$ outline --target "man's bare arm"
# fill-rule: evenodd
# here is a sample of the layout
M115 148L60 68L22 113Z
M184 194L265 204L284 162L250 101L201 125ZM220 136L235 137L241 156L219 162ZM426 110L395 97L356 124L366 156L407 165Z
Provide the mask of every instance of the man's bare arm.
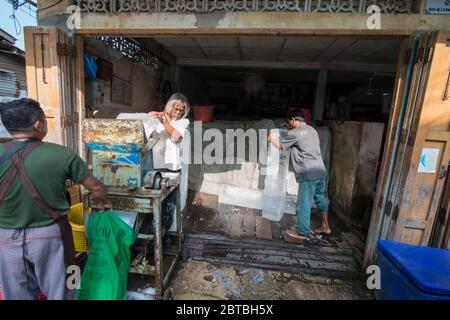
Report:
M276 148L280 150L282 149L282 147L278 140L271 134L268 137L268 142L272 143L275 147Z
M84 186L88 190L91 192L93 198L96 203L93 207L102 210L108 209L112 209L112 203L108 200L107 195L107 190L103 183L102 183L93 176L89 174L80 184Z

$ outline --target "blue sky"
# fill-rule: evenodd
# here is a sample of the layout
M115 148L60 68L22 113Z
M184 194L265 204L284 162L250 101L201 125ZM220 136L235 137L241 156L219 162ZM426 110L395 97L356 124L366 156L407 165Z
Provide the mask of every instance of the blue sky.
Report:
M27 4L22 5L18 10L14 11L12 5L6 0L0 0L0 28L4 30L10 34L17 39L16 46L23 50L24 50L24 46L23 29L24 26L34 26L37 24L36 19L36 8L32 7ZM16 26L14 20L10 16L14 13L17 19ZM18 35L15 28L19 29L20 33ZM19 0L21 4L24 0ZM30 12L29 7L31 7L31 11Z

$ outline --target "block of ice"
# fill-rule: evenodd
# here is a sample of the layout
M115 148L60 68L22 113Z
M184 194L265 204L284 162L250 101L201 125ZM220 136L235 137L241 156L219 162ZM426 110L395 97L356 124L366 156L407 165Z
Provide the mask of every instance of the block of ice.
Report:
M267 219L274 221L280 221L283 215L285 206L287 185L286 181L289 164L289 150L280 150L276 148L270 143L268 154L267 169L265 181L262 209L262 216ZM271 134L279 141L279 130L276 129L271 130Z

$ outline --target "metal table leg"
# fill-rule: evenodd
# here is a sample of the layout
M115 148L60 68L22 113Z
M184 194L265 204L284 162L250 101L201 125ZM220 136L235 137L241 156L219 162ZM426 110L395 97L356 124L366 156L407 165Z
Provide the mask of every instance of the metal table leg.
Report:
M155 282L156 296L160 298L163 294L163 272L162 237L162 214L161 201L155 200L157 201L153 201L153 218L154 240L154 247L155 269Z

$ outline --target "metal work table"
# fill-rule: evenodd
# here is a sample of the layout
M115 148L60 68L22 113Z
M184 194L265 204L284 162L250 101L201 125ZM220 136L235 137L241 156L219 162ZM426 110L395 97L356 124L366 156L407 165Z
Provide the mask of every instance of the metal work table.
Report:
M152 164L152 149L146 140L142 121L132 120L86 119L83 123L83 139L90 151L89 162L93 170L93 175L107 185L108 197L112 203L113 209L134 214L136 218L134 229L138 233L136 242L132 250L137 251L137 255L133 256L130 268L130 273L154 277L155 298L160 299L168 296L168 285L179 261L181 256L183 236L179 186L181 178L181 173L161 173L154 170ZM166 251L164 240L175 240L176 245L171 247L172 251ZM89 194L88 199L90 206L93 200ZM170 231L175 223L176 227L174 231ZM168 265L164 261L166 257L169 261ZM146 249L152 245L153 249Z

